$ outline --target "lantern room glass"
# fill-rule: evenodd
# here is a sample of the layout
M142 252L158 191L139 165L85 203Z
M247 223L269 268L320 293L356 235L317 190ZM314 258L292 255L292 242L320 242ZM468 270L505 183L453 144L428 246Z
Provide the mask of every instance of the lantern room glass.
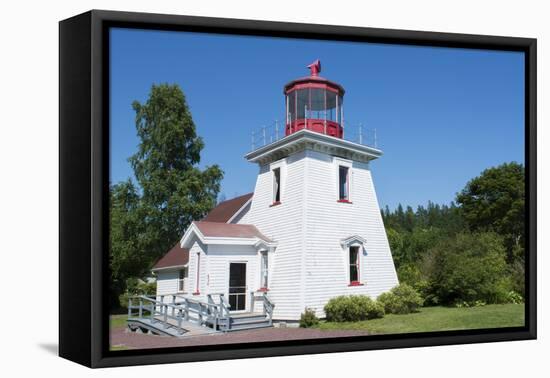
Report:
M343 97L334 91L323 88L303 88L294 90L288 93L286 97L287 119L287 124L302 119L311 119L324 120L341 123L342 113Z

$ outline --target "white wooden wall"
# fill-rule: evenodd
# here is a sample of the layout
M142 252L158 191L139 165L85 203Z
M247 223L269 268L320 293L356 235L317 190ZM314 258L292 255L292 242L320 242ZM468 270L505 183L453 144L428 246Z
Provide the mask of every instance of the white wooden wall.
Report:
M340 295L353 294L365 294L374 298L396 285L398 281L380 212L369 166L365 163L351 162L350 178L351 182L350 193L351 204L338 202L338 158L323 153L306 150L260 168L250 209L239 218L236 222L254 224L261 232L278 243L275 253L269 253L269 296L275 304L274 319L297 320L306 307L314 309L318 316L324 316L323 307L330 298ZM190 250L189 273L186 290L192 298L204 300L207 293L228 292L229 261L241 261L247 263L248 292L259 289L260 283L259 273L260 263L258 252L252 247L211 245L206 252L205 247L196 242ZM360 280L363 286L349 286L348 253L340 246L340 240L356 234L367 240L364 251L360 254ZM276 166L281 168L281 205L272 206L273 186L271 169ZM177 287L177 277L163 272L159 278L158 293L173 292ZM191 296L196 291L198 254L200 254L200 296Z
M179 270L161 270L156 272L157 296L176 293L178 290Z
M397 277L368 164L360 162L352 162L350 194L351 203L338 203L338 165L346 161L322 153L307 151L308 171L306 209L307 214L306 231L306 306L315 309L319 316L324 316L323 307L331 297L346 294L365 294L374 298L398 284ZM367 240L364 250L360 252L360 281L364 286L349 286L348 253L340 244L340 240L356 234Z
M231 262L242 263L246 263L246 309L250 311L250 291L254 291L258 289L260 284L259 270L260 264L258 253L254 247L250 246L234 246L212 245L208 247L209 281L207 289L208 293L225 293L227 299L229 280L229 266Z
M247 217L248 222L255 225L263 233L277 242L278 246L269 261L269 295L275 304L274 319L292 319L298 317L304 306L304 291L300 289L303 287L304 265L304 210L303 206L305 178L304 172L305 166L305 153L303 152L281 160L281 173L281 205L269 207L273 203L272 184L272 175L270 166L261 167L257 180L250 211Z
M260 168L250 212L245 217L248 222L255 225L267 236L279 243L270 264L270 276L269 295L275 304L274 319L297 320L306 307L314 308L319 316L324 316L323 307L330 298L340 295L353 294L366 294L373 298L397 285L398 281L383 224L369 167L366 163L352 162L350 195L352 203L338 203L338 182L336 158L327 154L306 150ZM362 286L349 287L348 256L341 246L340 240L353 235L360 235L368 241L364 252L360 256L360 271ZM281 205L270 207L272 200L272 169L274 164L281 164L282 189Z
M207 287L208 260L204 248L206 247L197 242L195 242L189 251L187 294L190 298L200 299L204 299L206 294ZM197 292L197 272L199 275L199 295L193 295L193 293ZM197 269L199 262L200 267ZM198 257L200 254L200 260Z

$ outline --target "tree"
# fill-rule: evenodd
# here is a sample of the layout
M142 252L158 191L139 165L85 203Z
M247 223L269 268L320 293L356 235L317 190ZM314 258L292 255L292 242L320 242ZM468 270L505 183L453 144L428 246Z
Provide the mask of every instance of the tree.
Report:
M514 262L516 258L523 258L525 234L525 173L523 165L512 162L487 169L479 176L468 182L465 187L457 196L457 201L461 206L462 213L471 231L493 231L504 237L510 263Z
M200 219L215 206L223 173L217 165L199 169L200 154L204 146L202 139L198 136L183 93L178 85L153 85L146 103L142 104L136 101L132 105L136 113L136 129L140 141L137 152L129 159L137 181L137 187L131 180L110 186L110 219L111 236L110 245L111 291L112 306L118 306L118 297L128 289L136 286L137 279L145 278L149 273L154 263L171 247L177 242L192 221Z
M136 113L136 127L140 143L137 151L130 159L138 183L142 191L141 202L145 231L143 247L153 262L168 250L181 236L190 223L201 218L215 206L223 173L217 165L207 167L203 170L199 170L200 154L204 146L202 138L198 135L183 92L178 85L161 84L152 86L148 100L142 104L135 100L132 106Z
M424 274L428 277L429 284L427 300L434 304L452 304L460 302L466 302L471 303L478 300L488 303L497 303L505 301L506 295L511 289L511 283L507 274L506 253L500 236L493 232L471 233L466 232L446 238L428 252L423 261Z
M140 236L144 231L143 224L140 220L139 209L139 203L140 199L135 186L130 180L125 181L110 187L110 257L111 279L111 305L115 307L118 303L118 295L125 290L128 279L134 277L141 277L145 274L150 259L147 256L140 242Z

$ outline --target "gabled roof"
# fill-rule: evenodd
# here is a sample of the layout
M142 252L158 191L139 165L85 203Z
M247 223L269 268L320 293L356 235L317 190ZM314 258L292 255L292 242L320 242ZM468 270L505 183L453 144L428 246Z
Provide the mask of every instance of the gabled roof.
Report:
M167 252L164 256L157 261L152 270L158 270L170 268L175 267L181 267L187 264L189 260L189 250L186 248L182 248L178 242L174 247Z
M208 244L215 244L252 245L257 247L262 246L272 248L276 247L276 243L261 233L254 225L246 224L237 224L201 221L192 223L183 236L180 244L187 248L191 247L196 237L201 243Z
M202 226L207 234L213 233L228 233L234 235L242 234L243 235L251 235L256 233L247 227L236 227L222 230L218 227L209 226L208 223L217 222L218 225L224 225L237 215L247 204L252 199L253 193L249 193L220 203L206 215L203 221L193 223L207 223L207 225ZM157 270L183 266L187 264L189 260L189 249L181 247L179 242L171 249L153 266L152 270ZM263 240L268 243L272 242L263 235L261 237L253 236L256 238ZM257 234L262 235L254 226L250 226L256 230ZM235 238L240 236L231 236Z
M345 248L349 247L351 245L357 244L361 245L365 245L367 242L367 240L359 235L352 235L348 237L340 240L340 244Z
M254 225L246 224L233 224L201 221L199 222L193 222L205 237L220 237L243 238L258 238L268 242L272 241L261 233Z
M252 197L254 193L249 193L220 203L214 208L204 217L202 221L211 222L219 222L226 223L230 221L247 203Z

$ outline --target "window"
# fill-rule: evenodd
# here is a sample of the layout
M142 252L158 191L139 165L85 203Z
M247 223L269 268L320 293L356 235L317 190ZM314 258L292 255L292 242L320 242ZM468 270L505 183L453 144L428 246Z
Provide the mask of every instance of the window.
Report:
M261 288L263 289L267 289L268 287L268 256L267 251L261 251Z
M187 267L184 267L183 269L179 271L178 287L178 291L182 293L185 289L185 281L188 276L188 271Z
M349 249L349 280L351 285L358 284L359 284L359 247L357 246L351 246Z
M346 202L350 201L349 200L349 167L343 166L339 166L339 201Z
M273 204L279 204L281 199L281 179L280 168L276 168L272 170L273 174Z

